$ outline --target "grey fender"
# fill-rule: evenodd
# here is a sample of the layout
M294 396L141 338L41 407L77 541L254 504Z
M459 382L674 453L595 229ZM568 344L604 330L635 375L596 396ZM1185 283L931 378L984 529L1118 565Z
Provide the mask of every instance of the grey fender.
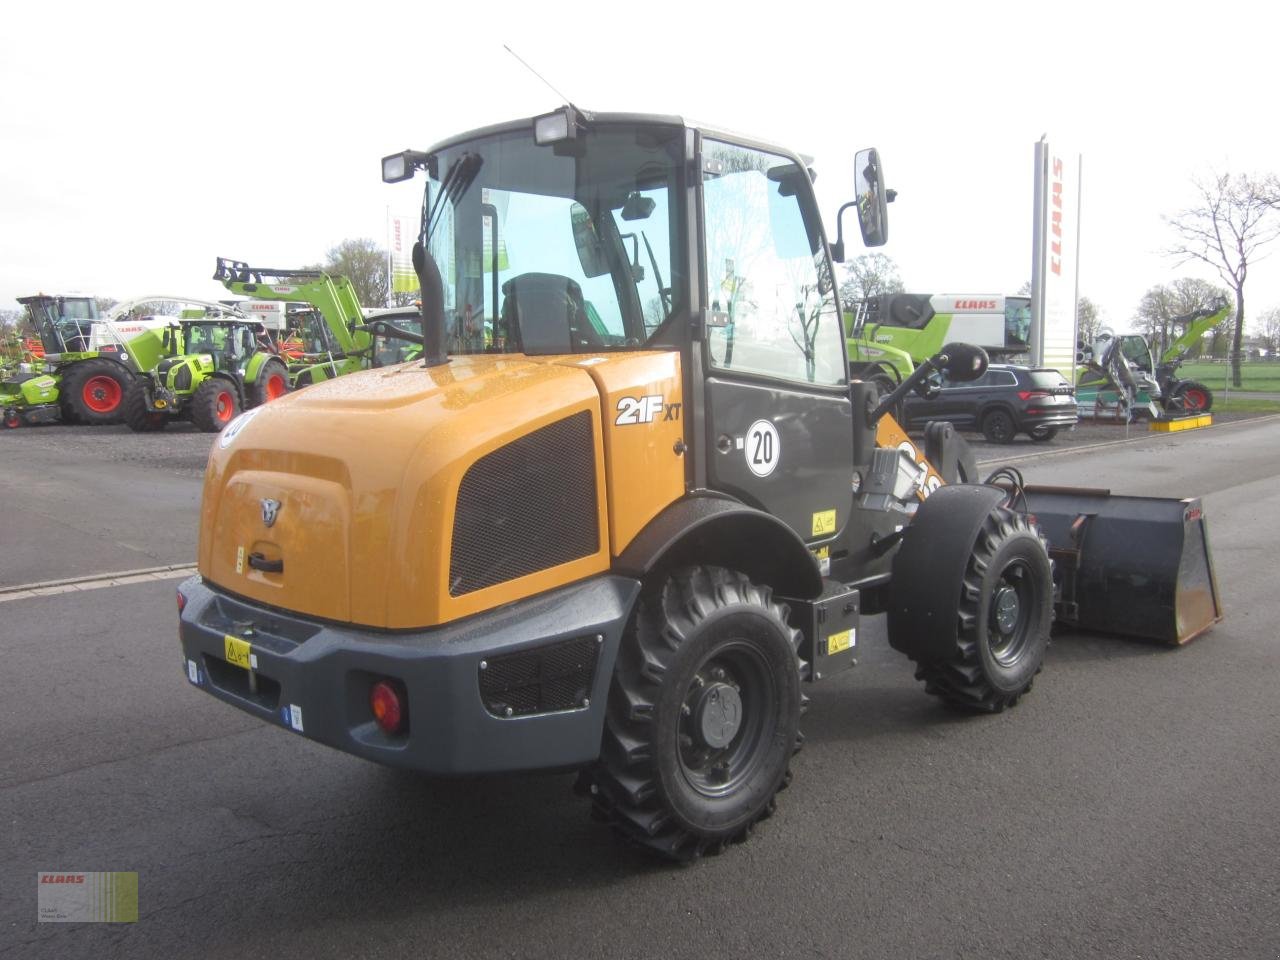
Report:
M694 495L673 503L646 525L624 550L613 566L616 572L643 580L656 570L694 564L722 566L740 571L756 582L770 585L778 594L799 599L816 598L822 591L822 578L815 559L798 534L774 516L731 499L712 495Z

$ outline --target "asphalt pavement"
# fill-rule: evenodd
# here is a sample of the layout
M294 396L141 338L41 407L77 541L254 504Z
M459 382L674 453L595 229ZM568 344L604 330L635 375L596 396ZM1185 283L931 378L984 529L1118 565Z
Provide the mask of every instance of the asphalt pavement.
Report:
M571 774L437 781L377 767L260 723L189 686L176 645L175 579L0 601L0 957L701 957L1276 957L1280 939L1280 831L1274 809L1280 793L1279 592L1275 590L1280 419L1269 418L1181 434L978 450L980 460L1012 459L1029 481L1111 487L1115 492L1203 496L1228 619L1185 648L1059 633L1033 691L1012 710L990 717L957 716L926 696L875 620L864 623L858 668L814 686L794 782L749 843L683 868L618 845L572 792ZM41 577L96 573L193 558L194 512L208 436L174 434L165 446L69 433L0 436L0 589ZM36 924L35 873L41 870L137 870L140 916L136 924ZM33 569L12 556L34 550L45 554Z

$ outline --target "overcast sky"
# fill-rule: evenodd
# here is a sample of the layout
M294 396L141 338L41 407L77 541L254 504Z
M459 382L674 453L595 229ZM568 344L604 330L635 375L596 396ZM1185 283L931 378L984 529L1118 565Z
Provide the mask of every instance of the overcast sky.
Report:
M505 42L583 109L671 113L778 141L815 159L818 193L833 238L835 209L852 194L852 155L863 145L880 147L889 185L898 190L887 247L910 291L1013 294L1031 275L1033 148L1041 135L1083 157L1084 196L1080 288L1117 327L1126 325L1146 289L1182 276L1214 276L1161 255L1173 237L1161 218L1193 203L1192 178L1217 172L1280 173L1274 61L1280 15L1269 3L849 3L825 12L822 4L738 3L412 3L116 4L21 3L8 11L0 77L0 309L16 308L14 297L40 291L128 298L157 292L213 299L225 293L211 278L217 255L285 269L316 262L343 238L369 237L384 245L387 207L413 211L418 189L380 183L379 157L489 123L546 112L562 101L502 49ZM1246 290L1250 317L1280 305L1280 242L1274 255L1253 267Z

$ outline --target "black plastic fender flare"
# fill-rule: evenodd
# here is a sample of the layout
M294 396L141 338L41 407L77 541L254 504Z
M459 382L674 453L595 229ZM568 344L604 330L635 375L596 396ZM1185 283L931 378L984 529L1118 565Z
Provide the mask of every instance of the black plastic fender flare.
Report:
M648 523L615 560L614 572L644 580L657 568L688 564L717 565L743 572L755 582L767 583L780 595L802 599L816 598L822 591L822 577L813 554L794 530L772 515L724 496L704 494L689 496L670 505Z

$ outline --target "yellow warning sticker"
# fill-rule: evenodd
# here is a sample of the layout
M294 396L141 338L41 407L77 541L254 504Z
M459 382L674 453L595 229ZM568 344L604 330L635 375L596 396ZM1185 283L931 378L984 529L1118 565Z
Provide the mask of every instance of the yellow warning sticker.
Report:
M817 536L831 534L836 531L836 509L816 512L812 515L812 535Z
M826 545L810 549L818 564L821 575L826 576L830 574L830 547Z
M253 665L253 660L251 644L245 640L229 635L224 635L224 656L226 661L231 664L249 670Z
M827 655L831 656L849 649L854 644L854 632L852 629L836 633L830 635L827 640Z
M237 552L237 556L235 572L241 575L244 571L245 555L245 548L240 546Z

